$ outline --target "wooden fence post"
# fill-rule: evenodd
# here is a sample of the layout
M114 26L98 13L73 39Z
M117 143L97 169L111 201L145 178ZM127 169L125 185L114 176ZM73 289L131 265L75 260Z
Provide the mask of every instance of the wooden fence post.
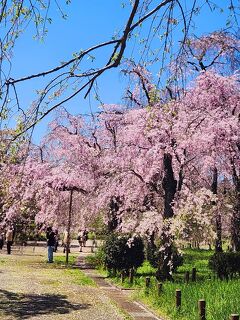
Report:
M150 281L150 277L146 277L145 279L145 283L146 293L148 294L149 293Z
M181 306L181 290L180 289L176 289L176 295L175 293L176 303L176 308L178 308L178 310Z
M145 282L147 289L150 285L150 277L146 277Z
M192 268L192 282L196 282L196 268Z
M239 314L232 314L230 320L239 320Z
M121 283L124 283L125 277L125 271L122 271L121 274Z
M163 284L159 282L157 284L157 292L158 296L160 296L162 292L162 290Z
M206 304L205 300L202 299L198 301L199 313L199 319L202 320L206 320Z
M189 283L190 275L189 271L186 271L185 276L185 282L188 284Z
M133 284L134 271L132 267L129 271L129 280L130 284Z

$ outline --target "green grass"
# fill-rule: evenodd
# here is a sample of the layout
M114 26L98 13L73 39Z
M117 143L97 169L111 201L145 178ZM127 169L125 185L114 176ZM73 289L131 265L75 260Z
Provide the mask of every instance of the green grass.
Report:
M192 268L196 267L197 273L197 277L198 281L205 280L206 280L213 276L212 272L209 268L208 263L209 259L213 254L214 252L210 250L200 249L196 250L192 249L185 249L184 252L184 265L179 267L177 272L174 276L174 280L179 282L183 281L185 272L187 271L191 272Z
M66 256L64 255L57 255L59 256L54 256L54 265L66 265ZM77 254L69 254L68 261L68 267L72 267L76 262L76 260L79 255Z
M236 279L229 281L223 281L217 280L208 266L208 261L213 252L209 250L185 249L183 253L184 255L184 265L178 268L178 272L173 275L175 282L165 282L163 285L163 292L159 297L157 293L155 274L156 269L152 268L148 262L144 262L143 266L138 269L132 285L127 278L122 284L119 276L110 279L116 284L125 288L136 288L135 298L142 301L166 319L177 320L199 320L198 311L198 299L205 299L207 306L207 320L229 320L231 314L236 313L240 313L240 279ZM191 277L191 271L194 266L197 270L197 282L186 284L184 280L185 271L190 271L190 279ZM182 295L182 305L180 310L176 310L175 305L175 293L176 289L181 289ZM145 280L146 276L151 276L151 285L148 294L145 289Z
M68 264L66 264L66 256L64 255L59 255L54 257L54 263L52 264L47 264L48 268L54 268L59 267L64 268L64 273L71 278L72 283L80 285L96 286L95 282L84 274L83 272L76 267L75 268L76 260L80 254L77 253L75 254L70 254Z
M197 304L199 299L205 299L207 304L207 320L228 320L231 313L240 313L240 296L239 292L240 280L235 280L227 282L226 281L210 280L203 281L189 284L180 283L173 283L167 282L163 284L163 293L159 296L157 295L156 284L153 282L148 295L145 290L142 290L137 293L136 297L155 309L160 315L169 317L169 319L188 320L199 320ZM175 306L175 289L181 289L182 295L182 305L180 310L177 310Z
M77 269L67 269L66 271L65 269L65 274L70 276L72 280L72 282L79 285L96 286L95 282L84 274L81 270Z

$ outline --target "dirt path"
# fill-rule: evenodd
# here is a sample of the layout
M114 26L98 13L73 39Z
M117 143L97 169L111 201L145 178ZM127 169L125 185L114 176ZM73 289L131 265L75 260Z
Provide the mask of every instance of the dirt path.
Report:
M86 255L83 254L78 257L76 265L83 270L83 272L95 282L103 292L123 310L134 320L162 320L141 304L129 298L129 290L123 290L114 286L106 280L106 278L100 275L94 270L89 267L85 259Z
M87 277L78 269L66 269L60 264L46 264L46 248L36 248L34 253L32 248L26 248L22 254L16 250L11 256L0 252L0 320L24 319L41 320L73 320L77 319L90 320L115 320L130 319L119 311L109 298L103 291L95 286L94 282ZM60 256L63 254L56 254Z

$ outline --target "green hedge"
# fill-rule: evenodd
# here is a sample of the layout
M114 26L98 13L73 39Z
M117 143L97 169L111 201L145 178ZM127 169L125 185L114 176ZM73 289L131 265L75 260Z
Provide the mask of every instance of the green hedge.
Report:
M109 271L111 269L120 271L123 270L128 270L131 268L137 268L143 263L144 259L144 247L142 239L139 237L133 237L130 241L128 236L122 236L115 234L110 234L107 238L105 244L103 248L105 255L105 264Z

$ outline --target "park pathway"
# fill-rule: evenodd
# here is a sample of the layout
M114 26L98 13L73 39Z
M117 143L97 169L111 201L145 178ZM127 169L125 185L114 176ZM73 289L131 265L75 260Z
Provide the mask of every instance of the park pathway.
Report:
M158 317L151 312L138 302L132 301L129 297L129 290L123 290L114 286L107 281L104 277L96 273L96 271L86 264L85 259L86 253L80 255L77 261L77 266L90 278L94 281L107 297L108 297L120 308L134 320L163 320Z
M66 269L64 265L58 264L46 264L46 248L38 248L26 247L23 251L14 249L12 255L6 255L5 251L0 253L0 319L3 320L124 320L129 318L121 312L103 291L95 285L93 281L88 278L76 268L74 269L70 268ZM77 257L79 253L75 252L70 254ZM56 256L64 256L60 253L55 255L55 259L57 260Z

